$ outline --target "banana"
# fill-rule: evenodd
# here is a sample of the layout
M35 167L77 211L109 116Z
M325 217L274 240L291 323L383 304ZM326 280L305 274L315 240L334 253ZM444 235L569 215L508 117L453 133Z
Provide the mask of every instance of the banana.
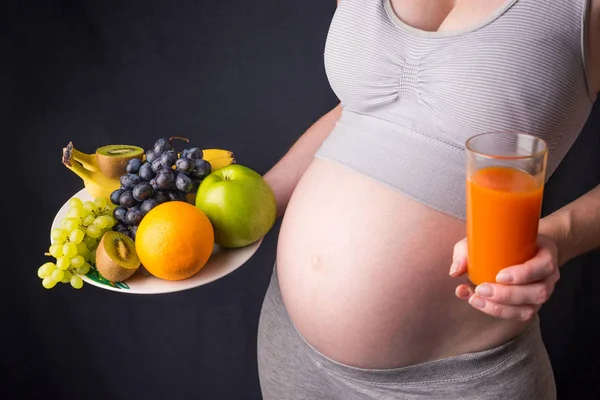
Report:
M211 164L211 170L216 170L223 167L236 163L235 157L233 152L225 149L202 149L203 155L203 159L207 161Z
M68 143L72 148L72 159L82 164L84 168L90 171L100 171L100 167L97 160L96 154L87 154L82 152L78 150L73 147L72 142Z
M203 159L207 160L208 161L212 159L229 157L232 158L234 157L234 153L231 151L224 149L216 149L213 148L209 149L202 149L203 155Z
M208 159L204 158L207 161L211 164L211 170L214 171L216 170L232 164L236 163L235 157L229 156L228 157L224 157Z
M111 193L120 187L120 180L115 178L109 178L100 171L87 169L83 163L75 160L72 143L69 143L63 150L62 163L83 180L84 186L90 195L95 198L109 198Z

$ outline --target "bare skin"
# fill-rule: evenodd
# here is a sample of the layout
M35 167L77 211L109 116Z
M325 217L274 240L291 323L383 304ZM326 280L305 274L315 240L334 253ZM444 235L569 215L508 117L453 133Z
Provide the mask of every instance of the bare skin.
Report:
M511 284L494 286L495 291L491 298L475 295L465 287L464 226L463 222L414 202L392 190L333 163L313 158L314 153L332 129L341 112L339 105L313 125L294 145L282 160L265 175L277 196L279 215L284 215L277 252L279 276L283 299L293 322L305 338L322 353L342 363L364 368L392 368L493 347L510 339L523 330L539 307L548 299L559 276L558 269L566 260L600 246L600 188L595 190L543 220L540 229L541 253L525 265L512 267L509 271L513 277ZM425 2L414 0L392 0L394 10L403 21L419 29L435 31L460 29L478 23L503 5L504 0L441 0ZM600 92L600 0L592 0L588 38L588 79L592 93ZM476 298L484 298L487 304L482 308L476 307ZM457 261L451 276L447 273L453 260Z

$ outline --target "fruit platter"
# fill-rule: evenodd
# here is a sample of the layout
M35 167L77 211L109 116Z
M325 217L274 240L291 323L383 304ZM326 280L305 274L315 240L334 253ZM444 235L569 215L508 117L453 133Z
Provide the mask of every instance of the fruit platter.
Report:
M276 204L272 189L259 173L239 162L232 151L224 149L203 149L192 145L186 137L159 138L148 151L136 145L104 145L91 154L80 151L70 142L63 148L61 162L69 170L81 178L83 187L66 200L55 216L50 229L50 243L45 255L51 259L39 267L37 273L44 288L51 289L61 282L79 290L87 283L103 289L134 294L154 294L174 292L201 286L226 276L240 267L252 257L276 221Z

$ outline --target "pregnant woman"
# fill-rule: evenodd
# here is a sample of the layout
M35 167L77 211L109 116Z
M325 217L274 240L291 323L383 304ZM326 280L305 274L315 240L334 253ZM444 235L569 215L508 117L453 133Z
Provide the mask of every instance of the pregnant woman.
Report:
M340 0L325 44L325 72L341 103L313 125L265 176L275 191L282 222L274 271L263 305L259 327L258 362L263 395L266 400L307 399L479 399L541 400L557 398L552 371L540 334L537 311L550 296L565 261L600 246L600 187L540 221L537 255L526 263L505 269L496 282L472 288L466 284L465 229L465 141L473 135L491 131L529 132L547 141L549 148L547 177L554 172L584 126L600 88L600 0Z

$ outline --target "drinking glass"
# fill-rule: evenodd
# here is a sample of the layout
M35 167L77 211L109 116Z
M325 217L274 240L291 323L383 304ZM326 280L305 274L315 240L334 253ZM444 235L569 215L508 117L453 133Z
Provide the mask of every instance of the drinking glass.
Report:
M516 132L493 132L479 134L468 139L466 143L467 217L468 275L469 280L474 286L486 282L496 282L496 276L501 269L523 263L534 256L537 251L537 237L545 179L548 148L545 141L531 134Z

